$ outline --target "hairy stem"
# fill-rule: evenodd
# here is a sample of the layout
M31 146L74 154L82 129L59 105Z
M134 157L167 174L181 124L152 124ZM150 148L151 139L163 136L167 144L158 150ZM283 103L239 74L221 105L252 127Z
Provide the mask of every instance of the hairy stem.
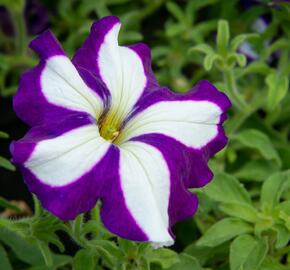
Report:
M247 110L247 106L243 98L238 91L234 74L232 69L225 69L223 72L225 85L226 85L228 95L229 95L231 101L236 108L241 111L245 111Z

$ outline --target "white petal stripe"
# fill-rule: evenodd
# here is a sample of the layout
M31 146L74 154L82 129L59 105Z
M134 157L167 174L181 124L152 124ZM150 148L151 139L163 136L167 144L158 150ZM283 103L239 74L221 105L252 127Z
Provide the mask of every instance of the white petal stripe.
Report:
M126 115L130 112L136 102L141 95L146 85L147 81L142 62L137 53L129 48L118 46L118 35L120 28L120 24L116 24L106 35L103 43L100 48L98 55L98 65L101 77L109 90L111 95L111 110L115 113L117 113L119 119L124 119Z
M42 182L52 186L64 186L76 180L95 166L102 158L106 153L110 145L107 141L100 137L98 129L95 125L90 125L74 129L56 138L44 140L38 143L31 155L24 165L27 168Z
M128 122L118 139L120 143L130 139L130 138L145 134L154 133L160 133L171 137L179 141L189 147L197 148L198 149L204 146L214 138L215 138L218 133L218 129L217 125L219 122L222 111L219 106L211 102L205 101L168 101L164 102L161 102L154 104L138 114Z
M47 60L45 67L41 75L41 89L44 95L49 102L56 105L69 109L88 113L95 118L98 118L101 114L103 107L101 98L91 89L87 86L80 76L78 72L74 66L71 62L67 57L58 55L52 57Z
M120 168L121 184L125 199L126 204L130 212L137 223L149 238L149 241L156 243L160 243L164 245L169 245L173 244L173 240L168 232L169 224L168 210L170 191L170 175L168 167L161 153L155 148L142 142L126 142L120 149Z

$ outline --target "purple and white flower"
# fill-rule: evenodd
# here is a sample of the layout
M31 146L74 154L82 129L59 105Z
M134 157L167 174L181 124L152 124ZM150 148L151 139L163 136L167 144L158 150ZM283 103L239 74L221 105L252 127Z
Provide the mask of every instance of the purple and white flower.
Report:
M169 228L178 221L192 216L197 208L197 196L188 191L189 188L202 187L211 180L213 175L207 165L208 159L227 144L222 124L226 118L226 110L231 106L228 98L207 81L202 81L186 94L176 94L158 84L151 70L150 49L144 44L125 46L118 46L118 33L121 25L117 17L109 16L94 23L89 36L82 47L77 51L72 60L68 58L52 33L47 31L31 42L31 48L39 54L40 64L22 76L19 89L14 99L14 107L18 116L32 127L25 137L12 144L11 149L14 163L18 165L31 192L36 194L45 208L63 220L74 219L78 214L88 211L94 207L99 198L102 202L101 217L105 226L112 232L127 239L139 241L149 241L156 245L172 245L174 236Z

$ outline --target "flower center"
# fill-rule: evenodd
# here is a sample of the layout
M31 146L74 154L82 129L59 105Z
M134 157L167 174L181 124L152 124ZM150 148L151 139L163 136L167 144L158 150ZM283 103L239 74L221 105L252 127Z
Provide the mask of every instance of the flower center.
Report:
M115 115L114 114L108 113L101 118L98 124L99 125L100 135L106 140L112 142L113 143L120 133L120 124L117 118L113 116Z

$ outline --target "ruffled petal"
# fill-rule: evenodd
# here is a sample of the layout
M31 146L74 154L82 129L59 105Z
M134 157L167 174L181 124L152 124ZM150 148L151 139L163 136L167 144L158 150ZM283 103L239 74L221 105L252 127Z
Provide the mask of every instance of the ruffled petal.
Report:
M24 74L21 79L18 91L14 98L14 109L19 117L28 124L33 125L38 125L48 120L57 119L66 114L70 114L73 111L90 114L91 116L96 118L100 116L103 108L103 104L101 96L103 86L99 85L96 80L93 85L89 74L83 71L79 72L67 57L56 39L51 32L47 31L31 42L30 47L40 55L40 62L38 66Z
M167 207L168 223L169 229L177 222L191 217L196 212L198 204L197 196L188 191L189 185L188 187L189 180L192 181L192 177L195 175L194 171L203 168L199 166L204 162L199 160L199 156L195 159L189 151L184 146L173 141L168 137L154 134L137 137L133 141L135 145L140 145L145 149L155 149L155 152L159 152L159 157L162 157L163 162L158 162L158 160L154 160L154 166L161 168L161 166L165 166L169 172L170 193L168 199ZM164 179L157 179L154 181L161 182L166 180ZM157 195L162 197L163 188ZM143 154L139 156L144 163L147 159L142 159ZM124 143L131 145L132 141Z
M224 120L225 110L214 100L213 100L211 95L204 99L195 99L197 91L206 91L210 89L210 91L218 91L208 84L203 83L196 87L199 89L191 95L185 96L179 96L171 97L171 99L164 99L143 108L130 119L124 128L119 139L119 143L141 135L155 133L162 134L171 137L189 147L196 149L200 149L204 147L219 135L219 127ZM225 95L219 93L221 99L228 101Z
M148 86L157 84L156 80L152 72L150 64L150 51L146 45L142 44L138 44L127 47L118 46L118 36L121 24L118 18L110 16L102 19L94 23L89 36L82 47L76 53L73 59L74 65L88 70L97 77L101 78L108 90L111 109L111 114L116 114L120 122L126 118L141 95Z
M186 190L180 170L183 164L181 159L177 164L175 160L165 156L158 149L149 142L135 141L127 142L119 148L119 163L117 169L112 168L111 172L115 171L114 181L107 180L105 189L110 195L105 197L101 211L101 215L104 223L109 230L118 235L131 240L140 241L150 241L155 247L172 245L174 242L171 227L176 221L191 217L197 209L197 197Z
M227 144L227 138L223 129L222 124L226 118L226 112L231 104L227 97L206 81L202 81L186 95L176 95L166 89L162 89L148 93L142 97L135 108L135 112L131 119L129 119L118 139L118 143L125 143L129 140L140 140L156 147L165 155L182 164L179 169L182 173L182 180L186 188L202 187L211 180L213 175L207 165L209 158L222 149Z
M81 212L87 211L95 205L97 199L100 194L102 169L101 163L103 158L108 151L111 145L99 136L98 128L95 124L89 117L85 117L74 114L56 123L51 123L41 126L32 128L25 137L18 141L13 143L11 148L13 157L13 162L19 166L24 174L24 178L30 190L36 194L40 199L45 207L50 211L63 219L68 219L73 218Z

